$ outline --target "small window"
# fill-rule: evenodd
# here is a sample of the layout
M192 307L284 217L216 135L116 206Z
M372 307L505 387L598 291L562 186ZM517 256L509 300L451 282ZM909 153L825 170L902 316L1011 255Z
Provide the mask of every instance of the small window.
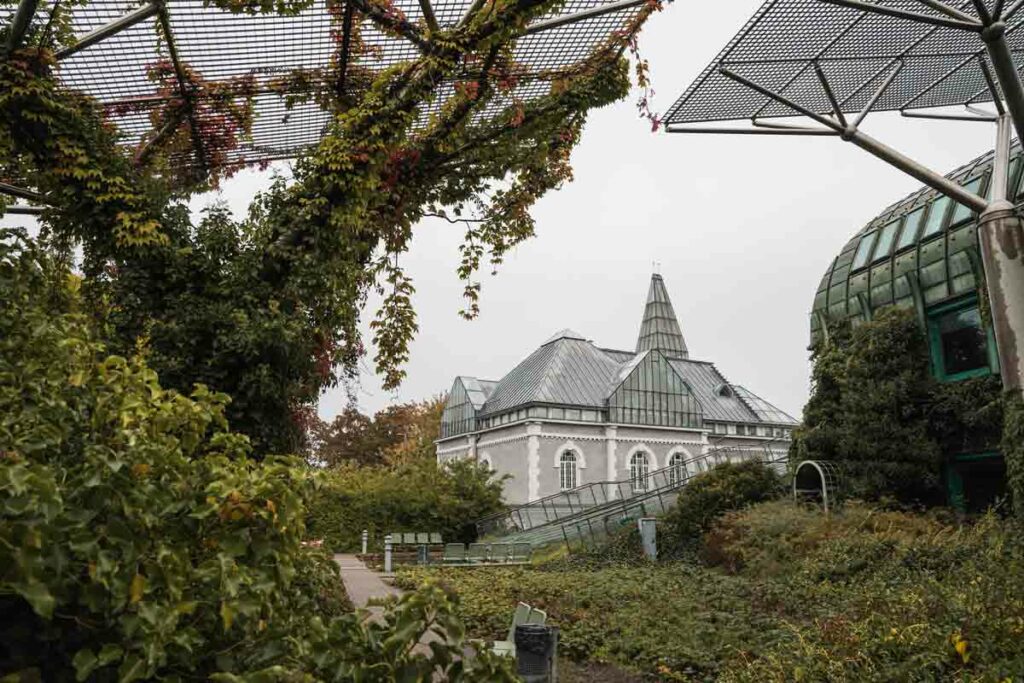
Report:
M862 238L857 250L852 266L854 270L858 269L866 265L870 256L877 234L876 232L870 232Z
M725 398L731 398L735 395L732 389L728 384L720 384L715 388L715 393L719 396Z
M971 218L974 214L974 210L967 206L957 203L954 209L950 224L953 225ZM964 185L965 189L975 194L980 194L980 188L983 178L978 177L973 179Z
M933 201L931 205L922 235L922 239L938 233L942 229L947 209L950 203L949 197L943 195Z
M988 374L992 371L989 357L988 336L982 322L980 312L976 304L972 303L965 307L941 313L930 318L931 345L936 372L940 379L953 380Z
M678 485L685 481L689 476L686 464L686 457L684 453L678 452L670 457L668 465L669 467L669 481L671 485Z
M900 220L896 220L883 227L880 233L872 259L873 262L889 257L892 247L896 232L900 224Z
M649 483L649 460L647 454L642 452L637 452L631 457L630 464L630 476L631 486L634 493L638 493L647 491Z
M578 487L577 464L577 455L572 450L562 452L559 463L560 475L560 487L563 492Z
M896 248L898 251L913 245L916 241L924 211L924 207L920 207L906 216L904 223L904 227Z
M567 420L576 421L581 421L581 411L578 409L566 409L565 415Z
M564 419L564 409L560 408L549 408L549 415L551 419Z

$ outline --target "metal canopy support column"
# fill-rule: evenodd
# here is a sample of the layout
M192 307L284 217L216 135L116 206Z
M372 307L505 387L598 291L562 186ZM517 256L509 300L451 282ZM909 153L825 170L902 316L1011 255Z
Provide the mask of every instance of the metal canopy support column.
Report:
M82 36L75 44L57 52L55 57L60 61L70 56L143 21L157 14L160 7L155 3L150 3L126 15L92 31Z
M1020 391L1024 386L1024 265L1024 222L1013 203L1006 198L1010 149L1010 122L1008 114L1000 117L993 181L993 201L979 218L978 235L1002 379L1005 388Z
M19 4L12 22L5 47L5 52L9 54L20 47L32 18L36 11L39 0L22 0Z

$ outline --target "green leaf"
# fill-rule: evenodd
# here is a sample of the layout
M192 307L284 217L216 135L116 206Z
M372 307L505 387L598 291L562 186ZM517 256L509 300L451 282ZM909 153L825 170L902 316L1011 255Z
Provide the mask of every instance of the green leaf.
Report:
M98 665L98 659L91 649L85 648L78 651L73 658L72 663L75 669L76 677L76 681L85 681Z
M55 605L55 599L46 585L37 581L33 581L16 589L18 593L30 603L37 614L46 619L51 619Z

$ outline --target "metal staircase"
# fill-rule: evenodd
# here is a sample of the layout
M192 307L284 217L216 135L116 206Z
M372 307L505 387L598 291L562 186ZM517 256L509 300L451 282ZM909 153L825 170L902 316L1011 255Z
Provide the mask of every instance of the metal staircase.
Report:
M587 484L513 508L500 514L483 518L476 523L480 537L505 542L527 542L539 547L556 542L570 543L577 539L597 539L638 518L664 513L674 503L680 489L694 477L720 463L756 460L778 467L785 467L788 460L787 448L778 448L780 441L770 441L758 446L734 446L718 448L696 457L652 472L639 482L628 479Z

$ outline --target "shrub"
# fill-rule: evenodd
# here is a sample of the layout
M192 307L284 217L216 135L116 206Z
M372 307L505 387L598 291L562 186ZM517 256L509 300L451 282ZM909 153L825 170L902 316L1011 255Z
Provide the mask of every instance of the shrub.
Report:
M804 424L794 432L791 460L829 460L841 465L843 494L868 499L893 497L903 502L934 504L944 500L941 467L944 455L997 449L1003 425L1001 389L998 377L978 378L956 383L940 383L931 375L926 338L913 311L886 307L871 320L852 330L845 323L831 327L829 337L817 344L813 352L812 391L804 413Z
M305 507L316 482L296 458L269 457L259 464L248 459L249 439L228 431L224 415L225 397L197 387L190 398L164 389L142 359L108 358L86 319L76 314L75 279L30 247L22 233L0 234L0 424L0 678L56 681L169 679L272 680L396 680L411 671L435 668L458 679L463 667L452 659L461 650L462 630L453 616L456 603L441 590L428 588L392 609L381 624L368 624L347 611L336 567L324 553L303 548ZM485 657L466 672L468 680L512 680L502 666ZM435 625L444 639L429 657L410 652L421 634Z
M453 461L440 468L433 459L408 459L393 466L362 467L347 465L328 470L324 476L324 484L311 503L307 517L309 537L324 539L325 546L335 552L354 552L360 548L362 530L368 529L375 541L381 541L384 534L393 531L440 532L447 542L471 542L477 539L474 520L502 510L502 485L487 467L471 461Z
M677 558L691 553L697 549L701 537L720 516L731 510L738 510L754 503L777 497L782 491L782 480L773 469L758 462L724 463L696 477L680 491L675 503L662 518L658 530L658 558Z

